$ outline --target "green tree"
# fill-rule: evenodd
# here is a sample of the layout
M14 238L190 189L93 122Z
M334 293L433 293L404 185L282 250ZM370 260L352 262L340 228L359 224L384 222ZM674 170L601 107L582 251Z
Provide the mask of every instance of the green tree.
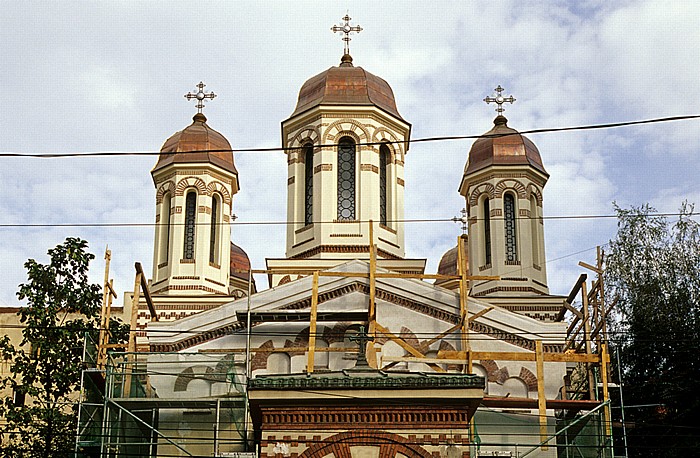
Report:
M0 402L0 413L6 420L0 428L2 456L25 457L56 457L71 456L74 449L77 417L75 402L82 368L83 339L86 331L98 329L101 303L101 286L88 282L88 266L94 255L87 252L87 241L69 237L65 242L48 251L50 262L44 265L30 258L25 264L28 275L27 283L19 285L18 298L28 304L17 312L24 327L21 344L14 347L6 335L0 341L0 355L10 368L10 375L0 381L0 387L12 389L16 396L6 398ZM16 404L15 399L27 399Z
M620 351L623 373L625 404L631 407L626 410L630 456L644 456L665 457L688 456L700 448L700 429L697 421L700 404L700 225L694 218L692 205L684 203L675 222L671 223L649 205L627 210L616 207L618 218L618 230L616 238L610 242L609 254L606 259L606 287L611 301L615 296L618 301L614 322L614 345Z

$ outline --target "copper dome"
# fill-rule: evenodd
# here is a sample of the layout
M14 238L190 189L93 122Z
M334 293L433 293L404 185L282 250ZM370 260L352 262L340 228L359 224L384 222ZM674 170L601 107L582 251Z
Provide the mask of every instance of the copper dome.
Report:
M441 258L438 267L437 274L442 275L459 275L458 263L459 261L458 245L445 252ZM451 290L454 286L458 287L458 281L447 279L439 279L435 281L435 285L446 287ZM466 236L462 235L465 239L463 245L465 261L467 268L467 274L469 274L467 246Z
M548 174L544 168L539 151L533 142L515 130L507 126L507 120L504 116L500 115L494 119L494 127L475 142L471 148L464 173L466 175L476 172L493 165L529 165L548 176Z
M374 75L360 67L353 67L351 55L345 54L342 59L340 66L330 68L306 81L299 92L298 103L290 118L319 105L342 105L375 106L403 120L397 109L392 89L386 81Z
M247 254L243 249L231 242L230 255L230 276L248 281L249 277L249 273L251 266L249 258Z
M176 133L166 140L160 151L168 154L160 154L152 173L157 171L171 164L182 163L209 163L220 167L229 172L237 174L233 159L230 143L223 135L209 127L206 123L206 117L201 113L197 113L193 118L193 124Z

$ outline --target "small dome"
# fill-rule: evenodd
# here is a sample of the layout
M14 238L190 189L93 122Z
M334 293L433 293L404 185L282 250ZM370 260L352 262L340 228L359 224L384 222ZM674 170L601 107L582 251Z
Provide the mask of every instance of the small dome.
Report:
M160 155L152 173L172 164L181 163L209 163L220 167L229 172L237 174L230 143L223 135L209 127L206 123L206 117L201 113L197 113L193 118L193 123L189 126L171 136L164 144L161 149L161 153L171 153Z
M386 81L374 75L360 67L353 67L352 58L349 54L344 54L340 66L331 68L311 78L305 82L300 91L297 105L292 117L320 105L344 105L375 106L403 120L397 109L392 89Z
M455 246L443 254L443 255L438 266L437 274L442 275L459 275L458 264L459 259L458 254L458 246ZM438 279L433 283L436 285L445 287L449 289L459 288L459 281L451 279ZM465 251L464 255L467 268L467 274L469 274L467 247L467 243L466 236L462 235L465 239L463 245Z
M548 174L544 168L539 151L533 142L515 130L507 126L507 120L504 116L500 115L494 119L494 127L475 142L471 148L464 173L465 175L473 173L494 165L529 165L548 176Z
M249 273L251 266L249 258L247 254L243 249L231 242L230 259L230 275L233 277L239 278L247 282L249 278Z

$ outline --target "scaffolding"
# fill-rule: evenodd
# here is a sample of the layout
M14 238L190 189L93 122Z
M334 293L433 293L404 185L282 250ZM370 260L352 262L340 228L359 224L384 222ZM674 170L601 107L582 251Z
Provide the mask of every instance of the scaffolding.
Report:
M525 457L537 450L546 451L553 446L560 457L613 457L609 386L609 352L607 344L606 317L614 304L605 304L603 281L603 255L599 248L596 266L579 263L597 275L588 289L586 273L581 275L564 303L558 319L569 323L563 351L538 339L531 348L516 352L474 351L470 341L470 330L476 319L490 312L492 307L470 314L467 301L470 281L499 279L494 277L468 275L463 236L458 238L458 275L418 274L377 271L377 249L370 220L370 268L365 272L343 272L308 270L293 273L312 277L310 310L288 311L261 315L251 311L249 293L247 310L238 313L237 320L245 323L247 335L245 348L202 350L196 353L153 353L136 351L136 311L141 289L147 298L152 317L156 317L143 272L138 264L132 306L131 337L128 346L109 343L109 336L100 336L96 345L86 338L86 369L83 376L76 450L78 456L101 457L176 455L189 456L254 456L246 390L247 382L252 376L251 359L256 352L305 352L307 373L314 372L316 353L329 351L358 352L357 348L316 347L316 331L318 322L343 320L367 324L370 335L393 341L405 351L405 356L378 359L374 341L367 342L365 351L370 366L383 371L391 370L397 363L423 363L435 372L445 372L445 365L457 366L461 372L472 373L474 360L527 361L536 364L537 398L528 398L485 396L478 414L470 425L472 456L497 456L481 452L478 424L493 411L518 423L518 413L502 413L516 409L538 412L526 418L528 431L534 428L539 439L536 443L510 444L510 456ZM459 281L459 318L452 327L430 340L430 345L451 334L460 341L461 350L443 351L432 357L403 336L394 334L376 319L376 282L378 278L442 279ZM318 313L320 277L367 278L369 289L369 304L367 313ZM260 322L291 321L309 322L308 343L297 348L252 348L250 339L252 327ZM545 362L567 363L566 384L556 400L545 397ZM105 272L105 303L111 301L112 287ZM253 274L271 274L273 270L251 270L247 272L251 281ZM161 386L176 386L174 391L162 392ZM556 419L548 418L547 409L556 411ZM195 434L181 435L183 428Z

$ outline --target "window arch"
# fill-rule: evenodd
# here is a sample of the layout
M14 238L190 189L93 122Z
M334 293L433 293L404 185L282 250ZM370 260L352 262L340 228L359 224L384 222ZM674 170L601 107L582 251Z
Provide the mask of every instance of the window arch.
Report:
M491 246L491 232L490 209L490 201L487 196L483 201L482 205L483 217L483 226L484 248L484 259L485 265L490 265L492 261Z
M313 147L310 143L303 146L304 150L304 187L305 219L304 217L305 225L312 224L313 220L313 155Z
M337 196L338 200L337 209L337 220L354 220L356 216L355 208L356 204L356 178L355 174L356 150L355 140L347 136L340 139L338 147L338 179Z
M220 264L220 244L221 226L222 204L221 196L216 192L212 197L210 228L209 262L215 264Z
M160 226L159 230L160 232L160 248L159 263L163 264L168 262L170 241L171 208L172 200L170 192L166 192L161 203Z
M195 223L197 211L197 195L196 191L192 190L187 192L185 202L185 228L183 252L183 259L194 259L195 235Z
M516 221L516 216L515 199L512 193L505 193L503 197L504 213L505 246L505 260L508 262L514 262L518 261L517 246Z
M387 224L387 181L388 169L390 165L390 158L391 156L389 148L385 143L380 146L379 157L379 180L380 202L380 223L386 226Z

